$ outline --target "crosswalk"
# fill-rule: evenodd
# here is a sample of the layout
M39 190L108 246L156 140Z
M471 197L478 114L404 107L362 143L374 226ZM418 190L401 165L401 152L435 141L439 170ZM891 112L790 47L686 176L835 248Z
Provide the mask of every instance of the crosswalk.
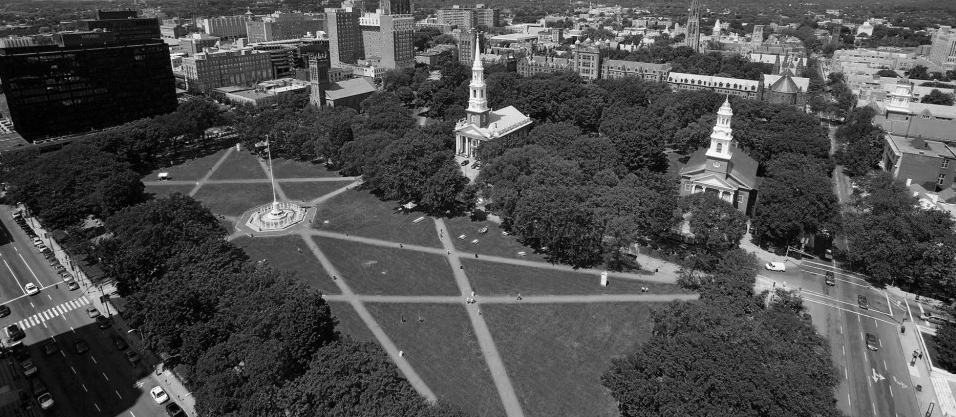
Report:
M84 295L79 298L69 301L19 321L17 323L21 329L26 329L35 326L71 311L82 307L91 303Z

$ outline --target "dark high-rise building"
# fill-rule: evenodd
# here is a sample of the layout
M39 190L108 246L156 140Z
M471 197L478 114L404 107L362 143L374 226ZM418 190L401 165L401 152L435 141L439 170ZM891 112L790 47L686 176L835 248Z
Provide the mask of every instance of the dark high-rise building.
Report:
M686 29L685 45L693 49L694 51L699 52L700 48L700 14L702 7L699 0L693 0L690 7Z
M17 132L27 140L34 141L40 139L84 132L121 124L137 119L172 112L178 107L168 46L159 38L158 21L151 19L155 27L155 38L146 39L120 28L129 28L123 25L113 25L114 31L100 26L101 31L62 33L53 35L54 44L0 48L0 77L3 81L11 119Z
M121 42L134 41L141 41L161 38L160 23L157 18L139 18L136 11L107 11L97 10L96 15L96 19L85 19L76 21L76 26L78 31L93 31L99 29L115 33L117 41Z
M380 0L380 9L382 10L382 14L386 15L399 14L411 14L411 4L410 0Z

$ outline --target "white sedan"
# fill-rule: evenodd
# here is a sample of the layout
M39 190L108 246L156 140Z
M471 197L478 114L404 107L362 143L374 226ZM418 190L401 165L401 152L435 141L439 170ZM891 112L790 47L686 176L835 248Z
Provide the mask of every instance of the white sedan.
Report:
M38 287L33 283L27 283L24 287L24 289L27 295L34 295L39 293L40 291Z
M770 262L765 265L765 269L772 271L777 271L784 272L786 269L785 263L781 262Z
M162 404L170 399L161 387L158 386L151 389L150 393L152 397L158 404Z

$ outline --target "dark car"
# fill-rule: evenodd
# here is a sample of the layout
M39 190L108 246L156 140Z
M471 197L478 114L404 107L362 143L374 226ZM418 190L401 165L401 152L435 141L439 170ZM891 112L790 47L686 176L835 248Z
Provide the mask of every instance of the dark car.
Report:
M877 351L879 348L879 343L875 335L874 335L870 333L866 333L865 338L866 344L868 349L873 351Z
M52 355L58 352L59 350L58 344L56 342L51 340L44 344L44 351L47 356Z
M0 317L5 317L10 315L11 313L11 309L6 305L0 305Z
M53 267L55 268L57 266L62 266L57 258L53 258L49 260L49 264Z
M465 160L460 163L461 166L466 166L468 165L470 161L469 160Z
M126 341L122 338L118 336L113 336L112 341L115 347L119 350L124 350L128 348L128 345Z
M89 351L89 346L83 339L79 339L79 338L74 340L73 344L75 350L77 354L82 354L88 351Z
M835 286L835 277L833 272L831 271L827 271L825 277L825 281L827 285L831 286Z
M29 352L23 344L22 342L17 342L11 345L11 350L14 356L18 361L22 361L26 360L30 358Z
M134 366L140 361L140 357L139 356L135 351L131 350L125 352L125 356L130 365Z
M10 338L15 341L25 338L25 333L17 324L12 324L7 327L7 333Z
M868 304L867 299L864 295L859 295L858 298L858 304L861 309L868 309Z
M187 416L185 412L178 404L172 402L165 407L167 415L170 417L185 417Z
M111 322L110 321L107 317L103 316L97 316L95 320L97 324L100 329L106 329L110 327L111 326Z

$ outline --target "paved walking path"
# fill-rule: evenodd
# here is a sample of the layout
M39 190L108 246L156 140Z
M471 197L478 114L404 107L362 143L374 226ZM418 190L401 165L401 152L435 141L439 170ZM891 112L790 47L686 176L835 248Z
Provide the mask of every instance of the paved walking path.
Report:
M347 185L333 191L317 198L309 201L309 205L316 205L326 201L329 199L356 187L363 182L360 180L355 180Z
M302 232L308 235L325 237L356 242L370 245L395 248L399 243L404 249L446 256L449 249L444 249L358 236L348 235L341 233L313 229ZM478 261L484 261L502 263L506 264L580 273L598 276L604 271L596 269L584 268L576 268L566 265L543 262L509 258L491 255L478 254ZM654 274L645 274L618 272L608 272L608 277L672 284L676 282L676 276L662 273ZM452 250L459 257L475 258L475 253ZM450 237L446 236L450 242Z
M344 279L333 279L343 295L353 297L349 302L356 312L376 338L399 369L410 383L423 397L432 402L436 402L437 398L424 381L401 354L399 349L387 335L361 301L354 297L354 293ZM313 240L302 234L302 239L306 245L316 257L329 276L336 277L342 276Z
M465 304L465 306L493 380L508 417L523 417L524 414L507 371L495 344L490 331L480 311L478 303ZM440 239L447 252L447 259L451 265L457 283L463 297L474 293L460 262L460 258L450 236L443 231L448 229L441 218L434 220L436 232L440 234Z
M230 156L234 150L231 146L223 155L203 177L203 178L196 182L194 188L187 194L191 197L194 197L199 190L209 179L212 175L226 160Z
M291 178L283 179L277 178L275 183L293 183L316 182L331 182L356 181L360 179L359 177L312 177L310 178ZM205 184L264 184L271 183L271 179L219 179L215 180L211 179L205 181ZM144 185L151 186L161 186L192 185L196 183L195 181L185 180L167 180L165 181L143 181Z
M589 303L624 302L651 302L688 301L700 299L698 294L608 294L606 295L550 295L522 296L521 301L512 295L504 296L500 295L490 296L476 296L482 304L522 304ZM337 294L322 296L328 301L341 301L339 302L358 300L364 303L407 303L420 304L424 303L433 304L466 304L464 296L420 296L360 295L351 295Z

